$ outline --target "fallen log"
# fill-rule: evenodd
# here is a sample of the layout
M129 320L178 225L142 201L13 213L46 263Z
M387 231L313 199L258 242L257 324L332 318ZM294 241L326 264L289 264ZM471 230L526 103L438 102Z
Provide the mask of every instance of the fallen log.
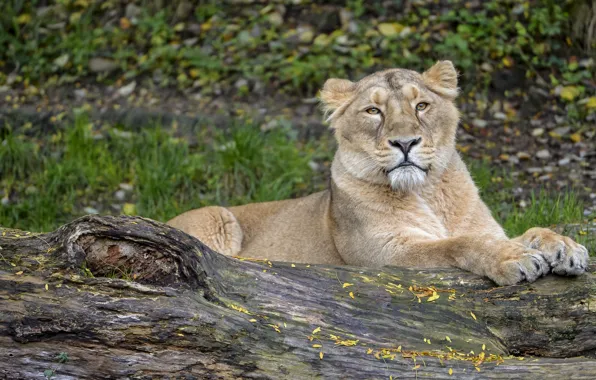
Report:
M230 258L211 251L198 240L161 223L137 217L110 217L86 216L45 235L0 228L0 379L52 378L56 379L145 378L225 379L229 378L300 379L320 377L346 379L412 378L529 379L593 379L596 373L596 265L592 260L588 274L575 278L548 276L532 284L496 288L490 281L456 269L421 270L391 267L375 269L285 263Z

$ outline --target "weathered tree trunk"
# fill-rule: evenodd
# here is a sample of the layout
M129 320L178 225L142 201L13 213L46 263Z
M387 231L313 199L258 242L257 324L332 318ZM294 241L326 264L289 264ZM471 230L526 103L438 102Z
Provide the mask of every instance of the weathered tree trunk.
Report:
M489 281L459 270L372 269L240 260L214 253L197 240L164 224L141 218L87 216L48 234L34 234L0 228L0 378L163 378L279 378L302 379L317 377L348 379L413 378L593 379L596 375L596 276L589 274L574 278L549 276L533 284L497 288Z

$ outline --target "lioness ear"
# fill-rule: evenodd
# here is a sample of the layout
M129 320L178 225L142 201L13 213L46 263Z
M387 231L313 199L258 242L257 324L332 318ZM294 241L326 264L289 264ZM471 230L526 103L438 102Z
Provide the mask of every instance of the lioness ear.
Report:
M446 97L454 99L458 95L457 80L457 72L452 62L447 60L443 61L439 61L426 71L422 75L425 85L435 92Z
M347 101L353 96L355 89L355 83L348 80L332 78L326 81L321 91L319 97L322 103L325 114L328 114L340 109L343 105L347 104ZM329 118L330 119L333 117L333 113Z

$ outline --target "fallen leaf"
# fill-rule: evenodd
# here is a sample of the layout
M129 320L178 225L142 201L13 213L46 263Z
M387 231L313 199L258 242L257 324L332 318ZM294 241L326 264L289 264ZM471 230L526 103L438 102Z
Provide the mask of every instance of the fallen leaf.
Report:
M450 367L448 372L450 376L453 375L453 369L451 368Z
M31 15L29 14L22 14L17 17L17 23L20 24L26 24L30 22L31 20Z
M349 292L349 296L353 299L355 298L353 292Z
M353 284L351 283L343 283L342 288L347 288L345 287L353 286Z
M322 328L319 327L315 328L312 332L313 335L316 334L322 330L320 329Z
M121 29L125 30L130 28L131 24L130 20L129 20L125 17L121 18L120 18L119 22L120 26Z
M504 57L502 60L503 63L505 67L512 67L514 63L512 59L508 57Z
M470 312L470 314L475 321L477 320L477 319L474 313L472 312Z
M568 101L573 101L581 92L581 88L576 86L566 86L562 88L560 93L560 97Z
M319 354L320 360L322 360L324 355L325 354L321 351Z
M432 302L440 298L440 297L436 291L433 291L432 296L427 299L427 302Z
M126 215L135 215L136 213L136 205L131 203L125 203L123 206L123 213Z
M404 26L398 23L381 23L377 26L379 31L383 36L388 37L394 36L400 33L404 28Z

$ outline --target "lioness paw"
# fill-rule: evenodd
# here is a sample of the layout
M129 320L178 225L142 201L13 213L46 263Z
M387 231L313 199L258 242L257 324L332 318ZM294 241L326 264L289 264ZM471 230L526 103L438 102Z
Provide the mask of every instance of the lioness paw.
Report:
M577 243L568 237L560 235L550 230L543 228L532 228L523 235L524 240L528 247L539 250L552 269L552 272L559 275L579 275L585 272L588 266L588 250L582 245Z
M486 275L499 285L513 285L524 281L533 282L542 276L550 273L550 267L540 251L528 248L520 244L513 243L509 243L497 256L499 260L495 268Z

